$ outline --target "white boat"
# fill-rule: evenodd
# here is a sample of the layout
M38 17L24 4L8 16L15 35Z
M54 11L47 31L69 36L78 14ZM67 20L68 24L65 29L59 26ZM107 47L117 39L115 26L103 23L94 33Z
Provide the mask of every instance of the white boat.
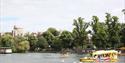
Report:
M9 47L0 47L0 53L3 54L8 54L12 53L12 49Z

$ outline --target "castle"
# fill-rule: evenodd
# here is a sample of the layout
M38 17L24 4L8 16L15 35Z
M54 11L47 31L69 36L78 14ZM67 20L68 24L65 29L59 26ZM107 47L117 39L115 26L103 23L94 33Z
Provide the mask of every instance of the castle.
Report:
M23 28L18 27L14 25L12 32L12 34L14 37L17 36L23 36L24 35Z

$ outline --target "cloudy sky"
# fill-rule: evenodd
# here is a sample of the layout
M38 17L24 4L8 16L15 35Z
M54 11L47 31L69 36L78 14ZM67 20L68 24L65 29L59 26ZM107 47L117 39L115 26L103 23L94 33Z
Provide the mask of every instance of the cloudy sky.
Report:
M124 0L0 0L0 32L4 32L11 31L14 25L18 25L16 26L24 28L25 31L35 32L40 31L45 31L47 28L52 27L53 27L59 30L67 30L71 31L73 27L72 25L73 21L73 19L75 19L79 17L81 17L85 18L85 21L89 22L91 21L91 17L94 15L98 16L100 19L100 21L104 21L105 13L108 12L119 17L119 21L122 22L123 22L123 13L121 11L125 6Z

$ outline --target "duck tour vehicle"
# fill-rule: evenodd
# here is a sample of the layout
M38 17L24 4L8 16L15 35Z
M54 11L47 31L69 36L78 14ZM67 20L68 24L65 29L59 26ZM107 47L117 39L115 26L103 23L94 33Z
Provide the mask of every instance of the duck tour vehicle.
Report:
M99 62L102 61L100 62L104 61L115 62L119 59L117 58L118 54L118 51L114 50L98 50L100 51L96 51L89 54L91 55L83 58L80 58L80 62Z

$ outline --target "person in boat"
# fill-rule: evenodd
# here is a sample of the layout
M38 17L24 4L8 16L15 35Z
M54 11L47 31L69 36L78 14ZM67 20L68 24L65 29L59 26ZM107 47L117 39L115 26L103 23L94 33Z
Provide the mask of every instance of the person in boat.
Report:
M105 60L110 60L110 58L107 54L103 54L102 58L100 59Z
M97 59L99 57L96 55L95 54L93 59Z

